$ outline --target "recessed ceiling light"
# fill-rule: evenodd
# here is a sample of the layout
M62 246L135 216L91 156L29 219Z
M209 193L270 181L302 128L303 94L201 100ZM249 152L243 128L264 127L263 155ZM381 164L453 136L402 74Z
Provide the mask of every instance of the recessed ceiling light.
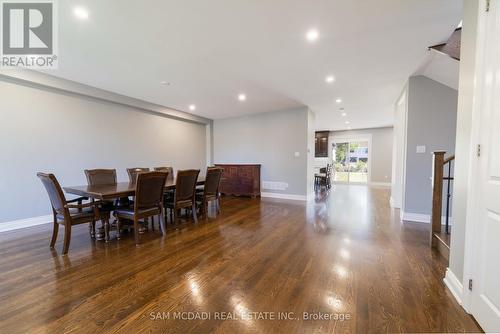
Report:
M190 104L192 105L189 105L189 110L194 111L196 110L196 106L194 104Z
M75 7L73 13L74 11L74 15L78 18L84 20L88 19L89 15L88 11L85 8L81 7Z
M328 76L325 78L325 81L328 83L333 83L335 80L334 76L330 76L332 75Z
M160 84L163 85L170 85L170 83L166 81L161 81Z
M348 114L344 112L340 115L342 115L344 117Z
M307 40L311 42L312 42L316 41L319 37L319 33L318 30L314 29L310 29L307 33L306 36Z
M341 98L337 98L336 101L336 103L342 103L342 99Z
M345 121L345 124L350 124L350 122L349 121Z
M241 101L245 101L246 99L246 95L244 94L239 94L238 96L238 100Z

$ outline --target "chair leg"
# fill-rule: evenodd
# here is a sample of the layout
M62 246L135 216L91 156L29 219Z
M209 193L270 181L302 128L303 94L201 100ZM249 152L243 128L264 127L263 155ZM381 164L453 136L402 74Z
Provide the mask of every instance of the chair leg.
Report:
M94 238L95 238L95 228L96 224L95 220L91 222L91 237Z
M135 241L136 245L139 245L139 233L138 220L136 219L134 219L134 229Z
M50 248L54 248L57 238L58 235L59 225L57 222L57 221L54 217L53 230L51 241L50 244Z
M120 240L121 238L121 232L120 234L121 226L121 222L119 218L116 218L116 222L117 234L117 240Z
M70 243L71 235L71 225L67 224L66 226L65 224L65 233L64 240L63 253L61 254L66 255L68 252Z
M154 231L154 229L155 219L153 215L151 218L151 227L153 233Z
M170 221L172 224L175 223L174 220L174 210L172 207L170 210L169 208L170 216Z
M194 202L192 205L192 216L195 223L198 223L197 215L196 210L196 205Z
M173 215L174 223L177 229L178 225L178 209L174 208L173 211Z
M220 197L217 197L217 214L221 214L221 210Z

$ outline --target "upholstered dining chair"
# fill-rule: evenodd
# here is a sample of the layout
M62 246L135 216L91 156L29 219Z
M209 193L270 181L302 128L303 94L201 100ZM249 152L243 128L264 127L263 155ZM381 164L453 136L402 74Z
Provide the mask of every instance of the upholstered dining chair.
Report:
M137 174L140 173L145 172L149 172L150 170L149 168L145 168L138 167L134 168L127 168L127 172L129 177L129 182L133 184L136 182Z
M117 185L117 175L115 169L92 169L90 170L84 170L86 176L88 185L92 186L107 185ZM130 204L127 196L116 200L112 200L102 201L99 207L99 212L107 212L111 213L113 210L119 206L129 206ZM104 236L105 240L109 242L109 233L110 227L103 222ZM95 222L92 222L90 228L91 237L96 237L95 228ZM98 239L103 237L98 235ZM100 234L102 235L102 230L100 230Z
M117 238L120 239L120 233L121 223L126 220L133 221L135 240L137 246L139 243L139 220L146 220L150 217L152 218L152 223L154 226L154 216L159 216L159 223L163 235L167 234L164 219L163 195L167 174L162 172L144 172L137 175L134 203L133 207L116 209L115 213L117 218Z
M200 170L182 170L177 172L175 193L173 198L165 202L166 208L170 209L171 219L173 211L173 221L177 226L178 220L178 214L180 209L190 209L192 213L193 220L197 223L196 205L196 186Z
M174 174L173 167L155 167L154 170L156 171L160 171L168 173L167 178L167 182L173 182L174 178ZM171 201L174 195L174 190L167 190L164 194L164 203L168 202L166 201Z
M114 169L93 169L89 170L85 170L85 174L89 185L105 185L116 184L117 182L117 177L116 170Z
M58 235L59 225L63 225L65 228L64 242L62 255L68 254L71 237L72 226L87 223L91 223L97 220L105 220L109 221L109 212L105 212L101 213L97 207L102 203L99 201L94 201L87 203L82 203L82 198L77 198L73 200L67 200L59 183L53 174L37 173L48 194L50 200L53 213L53 232L49 247L54 248ZM78 202L77 205L72 203Z
M167 181L173 181L174 179L174 172L173 167L155 167L154 170L157 171L168 172Z
M224 168L216 166L211 166L206 168L208 173L208 170L213 170L217 169L221 171L221 178L220 178L218 187L217 192L217 203L216 201L217 207L217 213L220 214L221 212L221 207L220 202L221 198L220 185L221 180L224 173Z
M200 205L200 209L206 220L208 217L208 206L209 202L215 202L217 210L217 213L220 213L220 205L219 188L221 177L223 172L223 168L214 168L208 167L206 175L205 184L202 191L197 191L196 196L196 202Z

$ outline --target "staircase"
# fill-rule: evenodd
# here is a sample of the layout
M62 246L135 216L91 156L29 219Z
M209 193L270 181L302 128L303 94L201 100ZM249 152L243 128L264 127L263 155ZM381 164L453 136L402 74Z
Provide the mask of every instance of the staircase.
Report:
M431 228L430 239L432 247L437 249L441 253L443 257L449 260L451 234L451 230L449 222L451 198L452 182L454 179L452 175L452 163L454 162L455 156L453 155L447 158L445 158L446 151L437 151L433 153L433 190L432 205ZM446 194L445 192L446 208L444 217L445 227L443 231L443 188L446 182Z

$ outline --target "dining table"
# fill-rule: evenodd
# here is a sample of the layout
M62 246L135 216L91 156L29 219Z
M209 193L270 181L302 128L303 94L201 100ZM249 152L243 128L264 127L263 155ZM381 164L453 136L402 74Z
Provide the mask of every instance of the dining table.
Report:
M129 182L119 182L115 184L95 185L89 185L71 186L63 187L64 191L69 194L85 197L101 200L105 200L116 199L124 197L135 196L136 184ZM165 184L165 192L175 190L176 184L176 178L168 179ZM205 176L200 176L197 181L197 185L205 185Z

